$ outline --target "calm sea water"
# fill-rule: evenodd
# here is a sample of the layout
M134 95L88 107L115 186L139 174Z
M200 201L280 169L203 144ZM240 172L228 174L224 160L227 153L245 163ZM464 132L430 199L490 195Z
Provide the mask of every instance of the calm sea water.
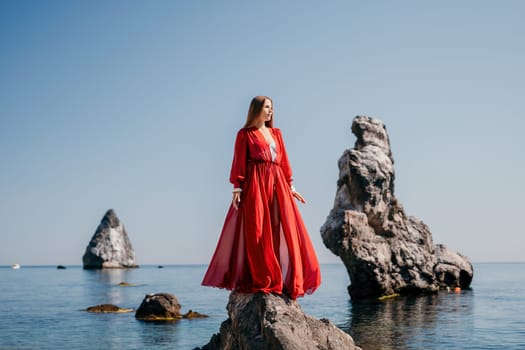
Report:
M58 270L54 267L23 267L19 270L13 270L8 267L0 268L0 350L11 349L189 349L206 344L213 333L218 332L220 323L227 318L225 308L229 292L212 288L200 287L200 281L207 266L165 266L162 270L153 265L131 270L87 271L79 267L69 267L65 270ZM343 265L322 265L323 286L313 295L300 299L300 304L306 313L318 318L328 318L354 338L355 342L366 350L381 349L525 349L525 264L475 264L475 274L472 290L463 291L459 294L442 292L437 295L394 299L379 303L359 303L350 301L346 289L348 278ZM91 314L81 310L97 304L110 303L127 308L138 308L146 293L168 292L176 295L185 313L189 309L210 315L207 319L182 320L175 323L147 323L134 320L134 314ZM139 285L132 287L117 286L122 281Z

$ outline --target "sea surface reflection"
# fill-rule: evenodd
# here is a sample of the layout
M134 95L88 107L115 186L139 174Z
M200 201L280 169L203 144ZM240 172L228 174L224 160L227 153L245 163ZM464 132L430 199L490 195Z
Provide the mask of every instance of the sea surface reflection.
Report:
M463 290L458 293L444 291L434 294L418 296L397 297L383 301L351 301L347 291L349 280L346 271L338 265L323 265L323 284L314 294L298 300L306 314L319 318L326 317L352 336L356 344L366 350L445 349L525 349L525 331L520 329L525 323L523 316L525 312L525 278L523 273L525 264L477 264L475 268L476 277L470 290Z
M473 304L472 291L465 291L458 293L441 292L437 294L413 297L399 297L379 302L370 302L350 301L348 307L348 323L340 325L343 329L352 335L356 344L366 344L366 349L373 350L396 349L422 349L436 346L435 339L441 339L443 347L448 342L448 338L456 340L456 336L463 337L468 336L469 331L473 326Z

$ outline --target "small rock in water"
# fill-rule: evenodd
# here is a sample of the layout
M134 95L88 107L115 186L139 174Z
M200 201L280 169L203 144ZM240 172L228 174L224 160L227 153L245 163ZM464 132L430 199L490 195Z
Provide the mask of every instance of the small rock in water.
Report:
M155 294L147 294L135 314L136 319L147 321L171 321L181 319L182 315L180 313L181 306L177 299L174 295L167 293L159 293Z
M187 319L200 318L205 318L209 316L190 310L184 315L180 314L181 306L174 295L167 293L158 293L156 294L150 294L146 295L141 305L137 310L135 315L136 319L144 321L175 321L183 318Z
M191 310L189 310L185 315L184 313L183 318L189 319L198 318L205 318L210 317L207 315L198 313Z
M57 268L58 269L66 269L66 267L62 265L58 265Z
M131 284L126 282L121 282L117 285L123 287L137 286L135 284Z
M102 304L100 305L92 306L87 308L85 311L93 313L126 313L134 311L132 310L134 309L125 308L121 308L115 305L111 304Z

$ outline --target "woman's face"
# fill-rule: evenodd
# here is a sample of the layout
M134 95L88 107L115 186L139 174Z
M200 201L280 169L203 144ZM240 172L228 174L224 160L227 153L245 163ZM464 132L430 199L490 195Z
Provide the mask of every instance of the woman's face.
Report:
M259 120L264 122L269 121L270 121L273 115L273 108L271 100L267 99L265 99L263 107L259 115Z

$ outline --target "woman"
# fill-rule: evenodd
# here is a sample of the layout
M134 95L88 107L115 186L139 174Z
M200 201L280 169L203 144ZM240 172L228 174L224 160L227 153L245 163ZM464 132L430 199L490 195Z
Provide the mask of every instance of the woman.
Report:
M305 204L304 198L292 186L292 173L280 130L273 127L273 102L268 96L256 96L251 102L245 126L237 135L230 177L230 181L234 185L232 202L227 214L220 238L202 284L247 293L261 292L266 293L286 294L293 299L315 291L321 281L318 260L294 199L295 198Z

